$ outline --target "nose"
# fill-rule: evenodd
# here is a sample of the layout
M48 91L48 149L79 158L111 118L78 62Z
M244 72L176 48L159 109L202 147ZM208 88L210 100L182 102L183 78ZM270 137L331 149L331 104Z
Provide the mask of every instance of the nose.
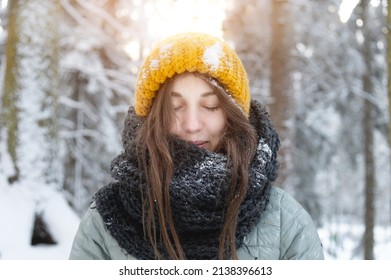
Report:
M201 117L199 113L195 110L188 110L184 116L182 123L183 130L187 132L188 133L193 133L197 132L201 130L203 126L203 122Z

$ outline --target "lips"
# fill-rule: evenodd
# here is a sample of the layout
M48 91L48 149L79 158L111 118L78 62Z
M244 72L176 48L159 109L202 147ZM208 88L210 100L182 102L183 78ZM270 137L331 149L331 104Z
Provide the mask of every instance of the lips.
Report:
M198 147L202 148L206 148L208 143L208 141L189 141L189 143L190 143L197 146Z

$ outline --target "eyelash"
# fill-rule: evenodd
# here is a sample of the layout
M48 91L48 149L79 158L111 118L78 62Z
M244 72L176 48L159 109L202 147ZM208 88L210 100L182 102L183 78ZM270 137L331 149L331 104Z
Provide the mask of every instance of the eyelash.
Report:
M221 107L217 106L213 107L205 107L207 106L203 107L209 111L213 111L212 112L217 110ZM176 111L182 108L184 106L180 106L172 108L175 110L173 111Z
M216 107L204 107L208 110L211 111L215 111L219 109L219 106L214 106Z

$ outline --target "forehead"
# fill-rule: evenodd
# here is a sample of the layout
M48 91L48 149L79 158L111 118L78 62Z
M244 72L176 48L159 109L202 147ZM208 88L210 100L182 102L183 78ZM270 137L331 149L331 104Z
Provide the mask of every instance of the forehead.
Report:
M198 77L191 73L184 73L175 77L172 82L171 91L176 92L186 91L191 90L197 90L207 92L213 92L213 88L211 84L210 84L202 78Z

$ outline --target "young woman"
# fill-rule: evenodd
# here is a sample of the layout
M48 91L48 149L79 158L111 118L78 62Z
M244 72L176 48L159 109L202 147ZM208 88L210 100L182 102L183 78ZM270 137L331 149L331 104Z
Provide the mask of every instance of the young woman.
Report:
M124 151L113 160L110 171L115 181L97 192L90 207L82 220L74 241L70 259L323 259L322 247L314 225L308 213L289 195L281 189L272 186L278 171L277 153L280 143L265 108L258 102L250 100L247 76L242 64L234 51L225 43L214 37L199 33L184 33L167 38L154 48L143 64L137 80L135 106L130 108L124 124L122 136Z

